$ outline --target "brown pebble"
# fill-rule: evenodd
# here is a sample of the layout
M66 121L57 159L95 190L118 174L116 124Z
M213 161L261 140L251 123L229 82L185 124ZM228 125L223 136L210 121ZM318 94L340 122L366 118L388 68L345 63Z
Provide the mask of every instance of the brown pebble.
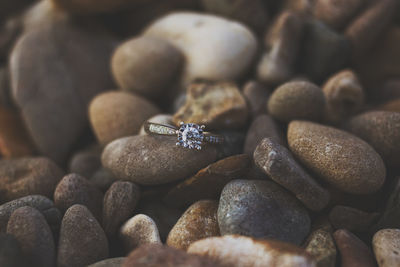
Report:
M386 175L386 168L380 156L372 147L362 140L351 134L335 128L315 123L303 121L293 121L289 124L287 136L290 149L297 158L307 167L325 181L337 188L345 192L356 194L366 194L376 192L383 185Z
M119 236L124 246L126 252L129 252L144 244L150 244L154 243L161 244L161 242L157 226L153 220L149 216L142 214L138 214L133 217L124 223L120 230Z
M195 203L188 208L171 230L166 241L167 245L180 249L185 250L194 242L201 239L220 235L217 217L218 201L203 200Z
M63 218L60 233L58 246L57 267L86 266L106 258L108 257L108 242L105 234L100 225L86 207L82 205L72 205L66 212Z
M103 167L102 167L94 173L89 179L89 180L92 184L98 188L103 192L107 191L110 186L116 181L117 181L116 177L113 175L111 171Z
M243 94L247 101L249 106L250 112L253 118L257 117L258 115L263 114L267 112L265 104L270 96L270 92L266 86L256 81L252 80L248 82L243 86Z
M329 214L329 219L333 226L337 229L346 229L350 231L363 232L367 231L377 220L379 216L379 213L370 213L359 210L355 208L344 206L339 205L334 207Z
M8 222L7 229L7 233L13 235L18 241L21 246L22 252L31 266L52 267L55 265L55 246L51 230L44 217L39 211L34 208L28 206L19 208L12 213Z
M340 253L341 265L343 267L361 267L359 266L368 267L376 267L374 256L370 250L360 239L350 232L344 229L336 230L333 235L337 246Z
M274 267L290 267L294 266L311 267L316 267L314 260L302 249L291 244L272 240L259 240L244 236L234 235L227 235L222 237L213 237L200 240L190 245L188 249L188 253L204 256L212 259L222 266L239 267L265 266Z
M0 266L11 267L26 267L27 265L25 258L21 249L21 246L18 241L14 236L10 234L0 233Z
M307 207L312 210L317 211L321 210L328 204L330 197L329 192L319 185L296 161L290 152L283 146L277 143L274 139L268 138L264 138L257 147L254 153L254 160L257 166L265 172L270 178L290 191Z
M83 176L89 178L97 171L101 168L101 153L103 148L98 145L92 145L74 154L71 159L69 163L69 173L76 173Z
M324 109L325 103L324 96L321 89L313 83L305 81L291 81L293 82L288 82L278 87L272 94L267 103L269 115L281 121L288 122L292 120L299 119L317 121L320 119Z
M400 113L400 98L398 99L394 99L396 100L389 101L377 107L377 108L375 109L384 111L395 112Z
M331 234L323 229L318 229L310 234L304 246L306 251L315 259L317 267L336 267L336 261L337 253L335 243Z
M394 267L400 265L400 229L383 229L374 234L372 244L376 259L378 263L379 267Z

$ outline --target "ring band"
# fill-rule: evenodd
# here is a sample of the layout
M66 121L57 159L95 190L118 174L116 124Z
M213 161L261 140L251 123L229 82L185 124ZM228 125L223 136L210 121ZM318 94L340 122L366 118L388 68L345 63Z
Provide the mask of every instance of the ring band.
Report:
M223 144L225 138L221 135L213 134L209 132L203 132L205 126L192 123L186 123L181 122L179 128L171 125L167 125L150 122L146 121L144 124L144 130L149 134L165 135L172 136L177 136L178 138L177 146L181 146L192 149L194 148L200 150L204 143L217 144Z

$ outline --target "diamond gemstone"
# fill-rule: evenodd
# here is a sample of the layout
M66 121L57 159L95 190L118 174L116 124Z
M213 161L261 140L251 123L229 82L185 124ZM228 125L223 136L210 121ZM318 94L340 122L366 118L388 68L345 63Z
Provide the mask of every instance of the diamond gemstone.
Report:
M195 149L193 148L200 150L204 138L203 131L202 127L199 125L191 123L185 124L183 123L182 122L178 131L178 141L176 145L185 147L191 149Z

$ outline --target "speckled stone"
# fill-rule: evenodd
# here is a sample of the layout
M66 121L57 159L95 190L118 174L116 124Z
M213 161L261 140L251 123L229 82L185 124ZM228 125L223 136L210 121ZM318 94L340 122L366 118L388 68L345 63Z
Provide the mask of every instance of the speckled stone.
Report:
M39 211L31 207L21 207L14 211L10 217L7 227L7 233L13 235L18 241L21 246L22 252L26 258L27 262L33 266L51 267L55 265L56 254L55 253L55 246L51 230L44 217Z
M301 119L313 121L318 121L323 113L325 102L324 96L321 89L313 83L305 81L291 81L293 82L288 82L280 86L273 92L268 101L267 105L269 114L273 117L284 122L288 122L292 120Z
M203 83L193 84L188 87L185 105L176 112L173 117L173 122L177 125L182 121L186 123L190 123L203 124L210 128L217 129L238 128L246 124L249 113L245 98L243 96L236 85L232 83L222 82L220 83L209 84Z
M19 243L14 236L10 234L0 233L0 266L15 267L26 267L27 265Z
M363 232L367 231L377 220L379 217L379 213L373 212L375 213L369 213L355 208L344 206L339 205L334 207L329 214L329 219L333 227L337 229L346 229L350 231Z
M201 239L220 235L217 219L218 201L203 200L195 203L188 208L171 230L169 234L166 242L169 246L185 250L194 242Z
M185 180L174 187L168 192L164 199L166 203L172 206L185 208L196 201L204 199L218 199L223 188L229 181L242 178L247 171L250 164L250 157L244 154L240 154L229 157L223 159L211 164L205 168L202 169L189 179Z
M138 214L133 217L123 224L120 230L119 237L123 244L126 252L129 252L144 244L152 244L154 243L161 244L161 242L157 226L155 222L149 216L142 214Z
M341 265L343 267L356 267L361 266L368 267L372 267L376 266L374 257L372 253L368 247L360 239L350 232L344 229L336 230L333 235L337 246L340 253Z
M315 173L322 179L337 188L345 192L356 194L365 194L377 191L384 184L386 173L386 168L380 156L372 147L362 140L355 136L339 129L305 121L292 121L288 127L288 142L290 149L301 162Z
M375 111L368 112L365 112L350 119L346 125L346 129L367 142L379 153L387 165L397 167L395 166L400 166L400 113L395 112Z
M372 243L374 252L378 263L379 267L390 267L399 266L400 260L400 229L384 229L379 231L374 235Z
M111 258L104 260L98 262L90 265L87 267L121 267L123 262L126 258L124 257L120 257L116 258Z
M305 206L314 211L318 211L326 207L330 199L330 195L329 192L316 182L314 178L309 175L296 161L291 153L283 146L277 143L274 139L268 138L264 138L257 147L254 153L254 160L257 166L267 174L274 181L293 193Z
M42 157L27 157L25 158L21 158L5 160L6 159L0 160L0 189L1 193L0 198L0 203L29 195L43 195L47 197L51 197L56 186L63 176L62 170L50 159Z
M125 221L131 217L140 197L140 191L139 187L134 184L130 182L124 181L117 181L111 185L111 186L105 194L103 202L103 228L108 237L112 237L116 234L118 229Z
M329 232L322 229L319 229L313 232L312 232L307 241L306 241L304 246L306 251L315 259L317 267L336 267L336 257L337 253L335 243L332 236Z
M278 185L270 181L254 180L233 180L225 186L221 194L218 211L218 219L221 235L234 234L239 234L249 236L256 238L270 238L293 243L300 244L307 235L310 229L310 218L307 211L297 199Z
M108 242L105 234L100 225L86 207L82 205L72 205L66 212L63 218L61 227L58 247L57 266L60 267L83 266L89 265L108 257Z
M182 179L187 177L193 174L200 169L215 161L217 155L215 146L206 146L200 151L176 146L176 137L146 135L142 136L135 136L118 139L106 146L102 155L102 160L103 166L110 169L117 178L127 180L140 184L149 185L163 184Z
M259 267L263 266L276 267L290 267L294 266L311 267L316 267L314 260L302 249L291 244L281 242L272 240L259 240L243 236L235 235L228 235L221 237L214 237L203 239L192 244L188 249L188 253L205 256L217 262L220 266L241 267Z

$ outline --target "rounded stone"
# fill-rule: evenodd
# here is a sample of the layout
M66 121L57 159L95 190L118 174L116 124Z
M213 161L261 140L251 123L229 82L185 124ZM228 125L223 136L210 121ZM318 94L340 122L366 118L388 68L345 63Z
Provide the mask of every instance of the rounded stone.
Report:
M400 229L384 229L379 231L374 234L372 242L373 248L379 267L385 267L398 266L400 262Z
M370 144L381 156L385 163L391 166L400 166L400 113L396 112L376 111L369 111L356 116L349 120L346 125L346 129Z
M82 205L74 205L66 211L62 221L59 239L58 249L57 266L59 267L82 266L86 266L99 261L108 257L108 242L105 234L100 225L86 207Z
M294 245L273 240L259 240L248 237L236 235L227 235L222 237L213 237L200 240L191 244L188 249L188 253L195 254L207 257L213 260L221 266L242 267L264 266L275 267L290 267L294 266L311 267L316 267L315 263L311 256L302 249Z
M102 155L102 162L104 167L108 168L120 179L128 180L138 184L149 185L163 184L182 179L191 175L200 169L215 161L217 155L215 146L206 146L200 151L176 146L176 137L157 136L149 135L135 136L118 139L106 146Z
M20 245L18 241L13 235L9 234L0 233L0 266L19 267L26 267L27 265Z
M316 262L316 266L321 267L336 267L336 262L337 252L334 240L332 236L329 232L322 229L319 229L310 234L304 246L306 251L314 258Z
M69 173L76 173L85 177L91 177L97 170L101 168L101 163L100 156L101 158L102 147L98 145L94 145L89 147L74 154L71 159L69 165Z
M291 195L278 185L270 181L254 180L233 180L225 186L221 194L218 210L218 221L220 229L222 235L233 234L239 234L256 238L269 238L292 243L300 244L309 233L311 221L307 211L297 199Z
M90 104L89 109L89 116L91 125L98 140L103 145L122 137L134 135L138 133L144 121L159 112L158 108L144 98L135 95L131 93L118 91L109 91L101 94L95 97Z
M299 160L322 179L333 186L347 193L360 194L366 194L375 192L384 184L386 173L386 168L380 156L372 147L362 140L351 134L335 128L305 121L293 121L289 124L287 136L290 149Z
M161 244L160 236L158 230L156 223L149 216L142 214L138 214L133 217L126 222L124 224L121 228L119 233L120 239L124 245L125 251L129 252L142 245L146 244L150 244L154 243Z
M171 230L167 239L167 245L180 249L185 250L194 242L201 239L220 235L217 219L218 201L203 200L195 203L188 208Z
M271 95L267 104L268 111L271 116L281 121L288 122L292 120L301 119L314 121L318 121L323 113L325 102L322 90L314 84L306 81L291 81L293 82L288 82L278 87Z
M140 191L139 187L134 184L130 182L124 181L117 181L112 184L105 194L103 202L103 228L108 237L112 237L116 234L118 229L127 219L131 217L140 197Z
M98 188L103 192L107 191L112 184L113 183L117 180L115 176L113 175L111 171L105 168L102 167L99 169L91 176L89 180L92 184Z
M22 158L6 160L0 160L0 189L1 193L0 198L0 203L29 195L42 195L47 197L51 197L57 184L63 176L63 172L51 159L40 157L28 157L26 158Z
M337 229L346 229L350 231L364 232L368 231L373 224L377 221L379 217L379 213L370 213L350 207L338 205L338 206L333 207L329 214L329 220L333 226Z
M55 250L55 246L51 230L44 217L39 211L31 207L21 207L14 211L10 217L7 227L7 233L13 235L18 241L21 246L22 251L27 261L34 266L53 267L55 264L56 255Z
M96 218L101 218L103 196L102 192L93 185L85 178L77 174L69 174L64 177L57 186L54 192L54 198L55 206L60 209L63 213L69 208L75 204L80 204L85 206L94 214Z
M246 99L249 106L249 109L252 116L254 118L259 115L263 114L267 112L265 103L266 103L271 93L268 87L267 87L261 83L253 80L251 80L246 83L243 87L243 94Z
M149 98L153 98L165 95L164 91L177 75L183 60L181 53L177 48L165 40L143 36L131 39L121 44L115 51L112 58L111 65L113 74L120 88L124 90L130 91Z

